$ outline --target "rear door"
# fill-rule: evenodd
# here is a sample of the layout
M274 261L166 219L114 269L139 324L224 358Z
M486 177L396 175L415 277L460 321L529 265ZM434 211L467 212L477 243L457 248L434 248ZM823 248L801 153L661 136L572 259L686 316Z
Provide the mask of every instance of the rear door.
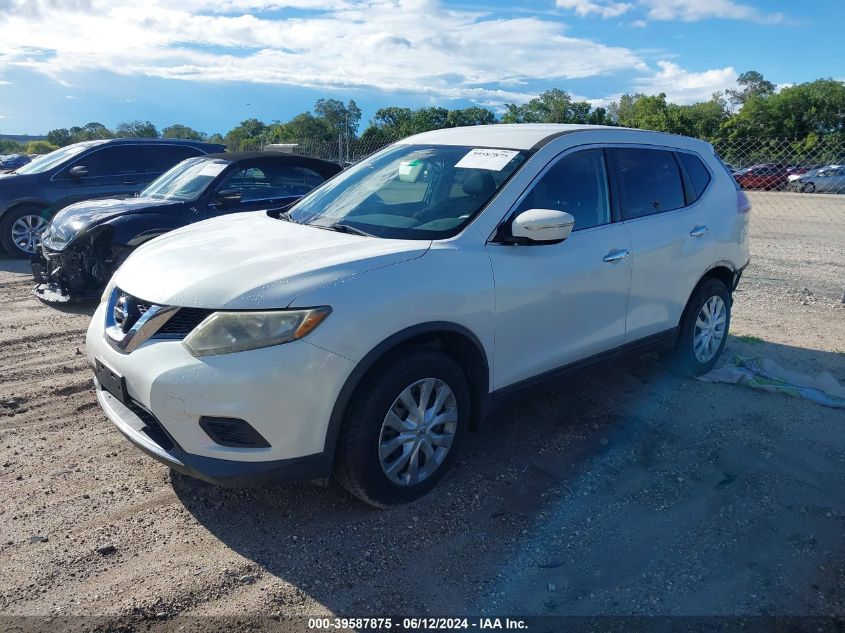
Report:
M633 255L631 283L625 341L630 342L675 328L693 288L712 263L715 249L707 192L712 176L706 166L693 154L661 148L632 146L612 148L611 153L614 173L619 193L622 220L630 235ZM688 172L694 171L699 190L695 190Z
M74 160L52 177L65 191L64 205L87 199L108 198L131 195L138 191L140 147L134 144L113 144L99 147ZM85 174L80 176L71 176L70 171L75 167L85 167Z

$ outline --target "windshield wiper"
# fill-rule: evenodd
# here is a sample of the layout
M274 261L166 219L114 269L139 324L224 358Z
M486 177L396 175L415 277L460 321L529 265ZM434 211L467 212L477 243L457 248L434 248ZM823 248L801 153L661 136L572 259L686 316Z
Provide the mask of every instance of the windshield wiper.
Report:
M313 225L320 228L324 228L348 234L370 237L375 237L374 235L352 226L348 224L338 222L330 225Z

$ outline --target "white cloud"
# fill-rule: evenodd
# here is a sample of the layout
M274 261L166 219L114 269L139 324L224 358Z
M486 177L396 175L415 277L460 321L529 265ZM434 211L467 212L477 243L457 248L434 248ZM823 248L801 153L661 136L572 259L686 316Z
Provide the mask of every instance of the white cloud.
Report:
M768 23L776 23L785 21L785 16L781 13L767 14L750 5L738 3L731 0L639 0L639 4L646 9L648 18L652 20L670 20L697 21L710 18L716 18L754 21Z
M713 18L744 20L766 23L781 23L787 18L781 13L768 14L750 5L728 0L632 0L632 2L620 2L613 0L556 0L556 7L571 10L581 17L596 15L605 18L614 18L633 10L635 6L643 11L647 19L655 21L665 21L678 20L690 22ZM645 24L644 19L638 19L631 25L640 26Z
M556 6L563 9L572 10L578 15L583 17L595 14L605 18L617 17L625 13L631 9L633 5L627 2L617 2L610 0L556 0Z
M700 72L692 72L684 69L677 64L667 61L661 61L657 64L660 70L651 76L638 79L634 82L636 91L651 94L665 93L669 102L685 104L709 100L714 92L736 87L737 74L733 67L728 67L720 69L713 69Z
M0 14L0 32L4 33L5 65L28 68L65 83L71 72L95 70L195 81L237 81L294 85L326 89L359 88L496 102L523 101L531 96L519 87L535 80L560 81L624 71L647 72L647 65L631 50L567 36L560 21L531 17L494 18L484 12L446 8L437 0L223 0L184 0L178 4L163 0L11 0L11 8ZM284 18L266 12L283 6L318 9L314 15Z

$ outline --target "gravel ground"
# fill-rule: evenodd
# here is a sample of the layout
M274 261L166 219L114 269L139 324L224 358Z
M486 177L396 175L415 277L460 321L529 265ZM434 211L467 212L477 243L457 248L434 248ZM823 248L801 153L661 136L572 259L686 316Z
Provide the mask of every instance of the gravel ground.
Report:
M128 444L99 412L81 349L90 308L56 310L33 299L25 264L0 257L0 482L6 492L0 522L0 613L23 615L105 615L125 628L165 626L176 615L459 614L845 614L845 413L777 395L678 378L665 372L654 355L641 356L572 376L565 384L535 392L495 415L467 442L467 450L437 492L411 505L390 511L373 510L336 489L303 484L244 491L217 489L172 473ZM752 232L753 261L737 293L729 353L767 356L802 372L829 371L845 382L845 307L839 303L845 276L845 197L755 193Z

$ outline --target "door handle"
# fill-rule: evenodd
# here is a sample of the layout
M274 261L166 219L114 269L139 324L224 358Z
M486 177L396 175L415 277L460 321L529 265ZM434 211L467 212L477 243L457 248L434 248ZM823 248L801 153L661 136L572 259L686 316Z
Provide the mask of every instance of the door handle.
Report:
M128 180L123 182L124 185L134 185L139 183L141 181L137 180Z
M619 261L626 258L630 255L630 251L626 249L617 249L611 251L603 257L603 262L614 262Z
M690 236L695 237L701 237L710 230L707 225L697 225L690 231Z

